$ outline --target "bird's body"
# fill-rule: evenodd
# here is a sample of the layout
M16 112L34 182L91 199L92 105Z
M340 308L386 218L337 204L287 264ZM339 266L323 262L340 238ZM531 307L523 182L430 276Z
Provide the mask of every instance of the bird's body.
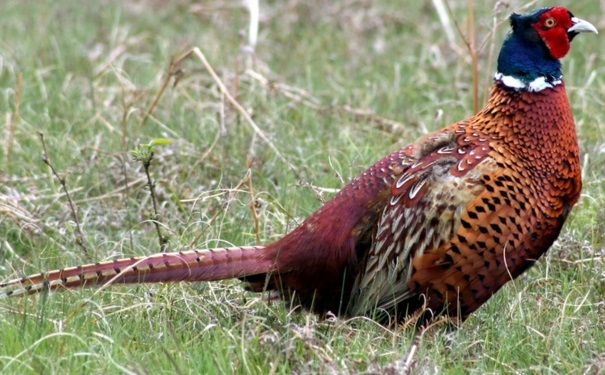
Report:
M574 17L565 8L544 8L528 15L511 17L513 31L506 39L499 60L499 68L488 104L476 115L433 133L383 158L351 182L294 230L279 240L266 246L186 251L86 265L28 277L0 284L0 296L36 293L41 290L114 282L206 281L242 277L253 291L279 290L286 299L294 298L304 307L320 313L329 311L346 315L357 315L383 311L399 320L424 305L434 312L465 318L491 297L498 289L530 267L555 241L572 207L579 199L581 184L578 146L572 114L561 78L559 60L569 51L569 43L578 32L596 31L592 25Z

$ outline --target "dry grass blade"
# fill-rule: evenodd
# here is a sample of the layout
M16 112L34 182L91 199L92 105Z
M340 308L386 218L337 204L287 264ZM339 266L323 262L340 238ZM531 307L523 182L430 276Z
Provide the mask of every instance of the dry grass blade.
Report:
M176 60L171 62L167 73L160 89L156 94L152 102L146 110L137 127L137 131L140 131L151 114L158 104L160 99L163 95L171 80L175 78L174 86L178 82L181 72L179 65L181 59Z
M19 227L30 230L33 229L36 233L38 230L37 223L38 221L32 213L19 204L19 198L0 193L0 218L8 218L16 222Z
M248 124L252 127L255 133L275 152L277 157L281 160L299 177L298 169L291 164L283 155L274 144L257 125L246 110L235 100L207 60L203 53L198 47L194 47L189 51L182 55L177 61L180 61L192 54L196 55L200 60L206 69L227 99L246 120Z
M13 113L7 112L6 115L6 119L5 138L4 142L5 160L5 164L9 164L14 142L14 137L17 126L20 120L20 110L22 91L23 81L23 77L21 72L17 76L17 81L15 90L14 109Z
M455 33L451 25L450 17L451 13L448 12L448 8L444 2L444 0L432 0L433 5L437 13L444 32L448 40L449 46L455 46Z
M411 126L377 115L373 110L365 108L355 108L348 105L323 105L319 99L313 96L303 89L282 83L269 80L261 74L255 71L248 69L246 74L261 84L270 91L278 93L292 100L316 111L321 112L332 112L345 113L353 116L359 121L374 123L383 130L393 134L401 134L408 130ZM419 129L422 133L428 133L427 129L423 127Z

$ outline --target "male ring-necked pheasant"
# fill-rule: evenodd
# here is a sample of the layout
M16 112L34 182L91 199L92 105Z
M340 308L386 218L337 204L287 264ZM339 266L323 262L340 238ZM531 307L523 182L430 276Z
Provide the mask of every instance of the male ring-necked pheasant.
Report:
M555 241L572 207L578 200L581 188L579 153L573 119L562 79L560 59L568 53L572 39L580 32L598 32L593 25L574 16L564 7L552 7L510 17L512 30L503 43L491 95L485 108L475 115L431 134L383 158L351 182L294 230L276 242L263 246L194 250L104 262L48 272L0 284L0 298L92 284L180 281L207 281L241 277L253 291L278 290L285 299L295 298L301 305L318 313L332 312L347 315L369 314L381 310L400 320L424 305L432 311L464 319L490 298L496 291L530 267Z

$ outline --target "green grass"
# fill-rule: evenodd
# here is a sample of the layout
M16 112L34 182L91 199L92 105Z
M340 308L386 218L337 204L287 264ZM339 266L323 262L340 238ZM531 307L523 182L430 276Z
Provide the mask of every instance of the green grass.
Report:
M261 241L268 242L280 237L332 195L324 192L321 199L311 187L337 189L382 156L422 135L472 114L470 60L459 37L452 47L429 1L404 5L394 0L334 2L313 1L261 2L260 34L253 69L284 89L266 86L246 73L241 30L247 30L248 15L239 2L141 1L123 5L119 1L69 2L3 0L0 5L0 104L3 134L0 150L0 280L88 261L75 242L75 228L61 187L43 162L38 132L43 132L52 164L64 175L80 216L88 248L95 260L158 252L157 236L149 220L152 210L142 168L129 157L128 150L162 136L176 142L159 148L151 171L156 180L162 226L172 248L256 243L248 188L234 189L247 174L246 159L253 155L251 170L254 198L259 208ZM57 373L399 373L409 350L413 331L389 331L366 319L318 321L314 315L297 312L281 303L267 303L241 289L235 280L210 284L118 286L96 292L90 289L1 301L0 306L0 372L20 374ZM508 284L454 333L436 329L422 337L414 363L414 373L543 373L548 374L597 373L605 371L605 104L605 43L602 36L580 35L565 62L564 73L577 124L583 157L584 191L558 242L536 266L516 281ZM196 57L185 60L179 84L169 86L143 127L138 125L159 90L171 59L193 46L199 46L224 82L287 161L287 165L268 147L230 105L221 126L219 89ZM579 0L569 5L575 14L598 25L603 16L596 1ZM482 40L492 23L491 4L476 4L477 40ZM465 27L467 1L451 1L456 19ZM486 49L480 55L480 78L493 71ZM397 126L352 113L349 108L370 110ZM288 96L304 90L321 111ZM498 44L507 28L504 23L497 31ZM499 21L514 9L508 7L497 15ZM16 98L21 77L20 101Z

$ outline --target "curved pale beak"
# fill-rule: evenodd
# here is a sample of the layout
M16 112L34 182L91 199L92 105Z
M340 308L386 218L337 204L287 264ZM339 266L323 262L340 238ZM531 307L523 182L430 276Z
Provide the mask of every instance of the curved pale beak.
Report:
M598 34L596 27L589 22L578 18L576 17L571 17L572 25L568 30L568 33L572 33L591 32L597 34Z

